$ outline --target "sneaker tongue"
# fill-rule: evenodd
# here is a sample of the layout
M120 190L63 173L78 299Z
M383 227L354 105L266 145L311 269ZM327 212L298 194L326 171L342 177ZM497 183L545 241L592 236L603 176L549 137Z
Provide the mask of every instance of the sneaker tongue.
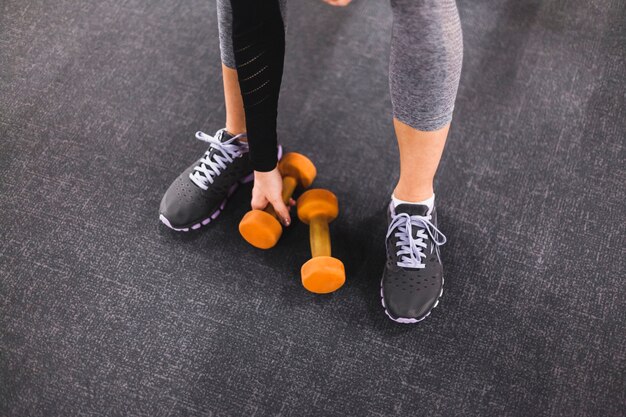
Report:
M405 213L411 216L425 216L428 214L429 208L428 206L420 204L399 204L395 209L395 214L401 213Z
M231 134L224 130L223 130L218 134L220 134L219 141L223 143L224 142L234 137L234 135L231 135ZM211 148L209 155L210 160L213 157L217 149Z
M428 206L419 204L399 204L395 209L395 214L401 213L405 213L411 216L426 216L429 210ZM413 226L412 231L413 238L417 238L418 231L423 229L422 228Z
M231 134L224 130L222 130L221 133L220 142L224 142L234 137L235 136Z

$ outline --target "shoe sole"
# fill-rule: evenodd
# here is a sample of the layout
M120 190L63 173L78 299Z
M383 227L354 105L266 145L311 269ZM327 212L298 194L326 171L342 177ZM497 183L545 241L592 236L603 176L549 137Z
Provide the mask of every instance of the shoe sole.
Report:
M439 303L441 296L442 298L443 292L444 279L442 276L442 287L440 292L435 303L426 314L422 317L418 319L412 318L404 318L400 317L395 319L388 311L384 301L384 295L382 283L382 279L381 281L380 294L381 298L381 302L385 312L388 317L395 322L403 324L414 324L422 321L428 317L431 313L434 308L436 308Z
M187 232L191 230L196 230L203 226L207 225L219 216L225 207L229 199L232 195L238 189L239 185L246 184L254 180L254 173L252 173L242 178L232 185L228 191L227 195L214 212L210 216L199 222L187 227L178 228L173 226L170 222L163 214L159 214L159 218L161 222L171 229L178 232ZM278 150L278 160L281 160L283 154L282 145L279 145Z

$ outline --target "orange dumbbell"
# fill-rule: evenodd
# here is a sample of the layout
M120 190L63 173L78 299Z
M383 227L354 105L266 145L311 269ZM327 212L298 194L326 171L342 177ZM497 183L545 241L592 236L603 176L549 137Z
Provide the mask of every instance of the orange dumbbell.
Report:
M242 236L247 242L256 247L262 249L268 249L276 245L282 234L282 227L272 206L268 205L264 210L251 210L243 217L239 225L239 231ZM278 164L278 168L283 178L283 184L282 197L285 204L288 204L298 184L307 189L312 183L316 176L316 169L313 163L307 157L298 153L292 152L284 155Z
M303 286L308 290L315 293L330 293L340 288L345 283L345 271L343 263L338 259L331 257L331 244L328 224L338 216L338 202L336 197L332 192L322 189L312 189L302 194L297 202L297 211L299 219L310 226L310 242L312 258L301 267L301 277Z

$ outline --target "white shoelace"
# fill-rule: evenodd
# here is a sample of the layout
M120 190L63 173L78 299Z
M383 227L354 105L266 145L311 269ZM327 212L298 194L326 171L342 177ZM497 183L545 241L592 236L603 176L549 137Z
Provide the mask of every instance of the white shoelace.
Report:
M426 258L424 251L427 247L426 239L430 238L434 243L433 247L438 247L446 243L446 237L431 221L432 215L422 216L411 216L406 213L400 213L393 216L386 235L386 240L396 229L397 231L394 236L398 238L396 245L400 249L397 249L397 255L399 259L397 265L404 268L425 268L426 265L422 262L422 258ZM413 227L419 228L416 233L416 237L413 237ZM437 255L439 258L439 252L437 249Z
M225 135L225 129L219 129L213 137L201 131L196 132L196 138L202 141L209 143L209 148L205 153L199 163L189 175L190 179L199 187L204 190L207 190L209 185L214 182L214 178L227 168L227 163L233 162L235 158L239 157L248 150L248 144L245 142L234 142L238 139L247 136L244 134L239 134L223 142L219 141L224 133ZM211 156L211 149L216 151Z

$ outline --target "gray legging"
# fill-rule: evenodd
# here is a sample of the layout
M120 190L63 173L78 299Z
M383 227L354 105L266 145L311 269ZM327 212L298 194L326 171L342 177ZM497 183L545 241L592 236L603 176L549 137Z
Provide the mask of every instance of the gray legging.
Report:
M455 0L390 0L393 16L393 22L389 74L391 97L394 117L416 129L424 131L436 130L448 124L451 120L460 77L463 51L461 26ZM236 68L232 42L232 14L230 0L217 0L220 44L222 62L229 68ZM284 22L286 0L279 0Z

